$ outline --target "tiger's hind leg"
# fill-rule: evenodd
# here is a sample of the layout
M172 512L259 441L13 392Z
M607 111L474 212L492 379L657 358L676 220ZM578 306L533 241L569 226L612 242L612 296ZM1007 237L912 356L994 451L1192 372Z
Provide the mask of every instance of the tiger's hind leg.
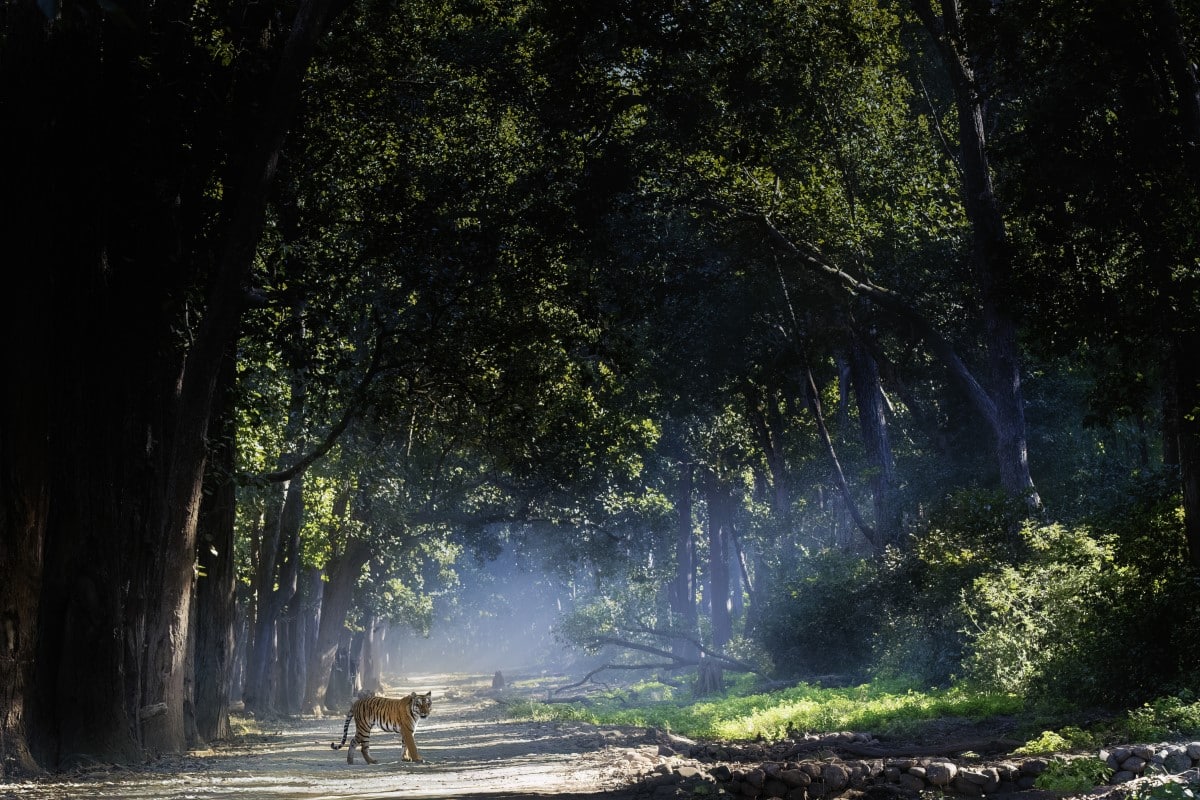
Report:
M369 748L369 732L360 738L360 749L365 762L368 764L373 764L378 763L377 760L370 756L368 748Z

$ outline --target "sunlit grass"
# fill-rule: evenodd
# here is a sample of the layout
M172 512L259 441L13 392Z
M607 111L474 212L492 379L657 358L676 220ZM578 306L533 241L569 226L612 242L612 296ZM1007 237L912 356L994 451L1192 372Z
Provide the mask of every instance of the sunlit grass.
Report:
M693 738L722 739L784 738L791 731L819 733L852 730L894 735L910 732L928 720L950 717L981 719L991 716L1020 713L1024 707L1021 699L1010 695L971 692L959 689L918 691L893 684L876 683L847 688L829 689L802 684L787 689L764 693L738 693L735 689L723 697L696 701L678 700L639 703L626 692L612 692L588 704L514 704L509 713L543 719L576 720L609 725L653 726Z

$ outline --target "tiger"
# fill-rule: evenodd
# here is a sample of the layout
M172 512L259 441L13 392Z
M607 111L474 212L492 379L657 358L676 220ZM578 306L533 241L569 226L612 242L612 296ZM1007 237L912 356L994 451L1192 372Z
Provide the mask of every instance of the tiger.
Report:
M370 765L378 762L368 754L369 736L374 725L378 724L383 731L401 732L403 744L402 758L406 761L419 762L423 761L416 747L414 733L417 722L427 717L432 710L431 692L420 694L414 692L402 698L393 698L376 695L372 692L362 692L353 703L346 717L341 743L331 742L332 749L340 749L346 742L351 719L355 721L356 732L350 743L347 754L347 764L354 764L353 752L356 745L360 746L364 761Z

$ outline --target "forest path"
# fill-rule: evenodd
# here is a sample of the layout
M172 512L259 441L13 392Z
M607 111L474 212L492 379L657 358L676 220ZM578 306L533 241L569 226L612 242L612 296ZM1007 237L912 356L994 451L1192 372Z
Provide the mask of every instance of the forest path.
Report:
M370 750L379 763L366 766L357 750L354 765L346 764L346 749L332 750L329 742L340 740L344 717L309 718L262 724L264 732L276 733L257 742L222 746L214 750L160 759L137 770L107 768L18 784L0 784L0 800L75 800L82 797L109 800L284 800L362 800L384 798L506 798L561 796L618 798L623 781L612 748L626 744L627 735L580 723L513 722L504 720L497 704L483 693L490 680L438 675L409 678L403 690L433 691L434 712L417 728L416 741L425 763L403 763L400 735L373 730Z

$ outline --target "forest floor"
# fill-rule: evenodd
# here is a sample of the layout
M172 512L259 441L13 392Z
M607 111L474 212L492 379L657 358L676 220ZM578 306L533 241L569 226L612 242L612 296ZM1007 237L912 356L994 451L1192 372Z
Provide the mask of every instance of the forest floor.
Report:
M138 767L103 765L20 783L0 783L0 800L228 800L361 800L389 798L468 798L483 800L553 797L575 800L633 800L654 795L653 785L639 785L639 779L664 770L657 740L663 733L643 728L598 727L586 723L511 721L491 690L491 676L432 675L411 678L387 691L391 696L413 690L433 692L434 709L415 734L424 763L403 762L400 735L374 730L371 751L379 763L367 766L356 751L354 764L346 763L346 749L332 750L329 743L341 739L344 716L295 718L258 722L261 732L206 750L158 758ZM1008 719L992 719L973 723L952 719L927 726L915 742L889 744L903 750L961 750L963 741L979 741L1011 733ZM1126 800L1134 784L1102 788L1079 795L1076 800ZM1014 800L1067 800L1064 793L1029 790L1005 796ZM521 702L518 692L504 692L504 703Z
M332 750L329 743L341 739L344 717L306 718L260 723L264 734L181 756L162 757L137 768L101 766L25 783L0 783L0 800L75 800L80 797L113 800L213 800L229 798L252 800L364 800L371 798L527 798L546 796L617 799L628 779L617 752L636 745L637 733L601 729L581 723L514 722L504 719L499 706L486 695L492 677L474 679L445 675L413 677L403 690L433 691L434 711L417 729L416 741L424 763L404 763L399 735L375 730L371 738L371 754L379 763L367 766L356 750L354 765L346 763L346 749Z

